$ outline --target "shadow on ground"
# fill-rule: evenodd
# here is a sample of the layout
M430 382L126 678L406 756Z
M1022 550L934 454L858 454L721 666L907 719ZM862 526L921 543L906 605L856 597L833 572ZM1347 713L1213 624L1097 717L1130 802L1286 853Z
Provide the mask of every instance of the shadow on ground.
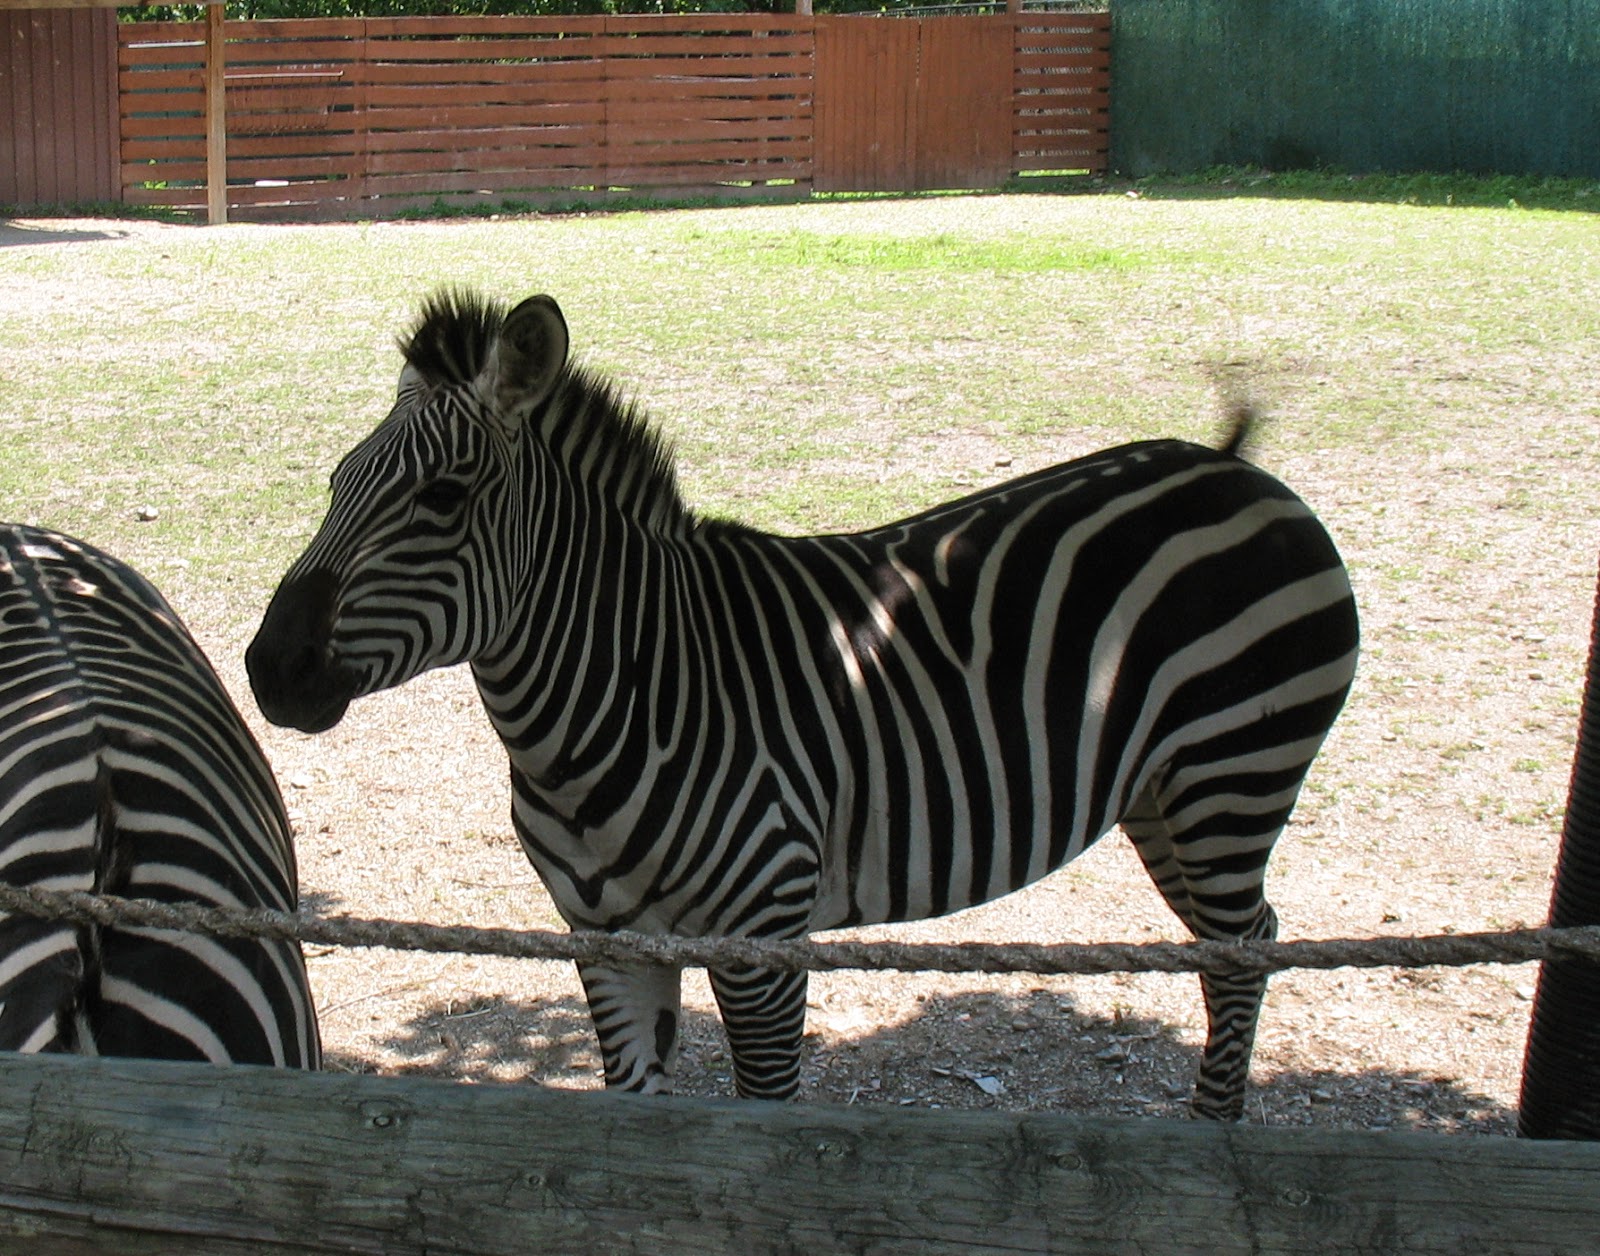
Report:
M1018 997L983 991L927 998L914 1017L893 1025L864 1026L858 1013L841 1029L825 1010L811 1010L800 1100L811 1103L871 1103L909 1107L1056 1111L1080 1115L1182 1117L1199 1054L1177 1028L1149 1018L1085 1015L1061 992L1040 992ZM432 1008L399 1028L383 1045L403 1062L385 1072L481 1082L528 1081L567 1088L597 1088L601 1069L586 1007L580 998L522 1001L496 997ZM1245 1119L1254 1124L1509 1135L1515 1126L1515 1112L1452 1081L1381 1070L1324 1070L1253 1077ZM704 1097L733 1094L726 1043L716 1017L690 1009L683 1018L677 1091ZM370 1060L334 1053L326 1066L347 1071L374 1071Z
M0 248L11 246L77 243L122 239L131 234L128 230L112 227L89 227L77 228L43 221L25 224L0 218Z

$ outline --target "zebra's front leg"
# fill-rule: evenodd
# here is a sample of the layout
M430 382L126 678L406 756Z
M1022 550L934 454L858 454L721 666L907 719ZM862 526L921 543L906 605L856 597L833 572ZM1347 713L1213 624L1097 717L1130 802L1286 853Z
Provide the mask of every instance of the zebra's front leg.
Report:
M617 967L580 962L578 968L599 1042L607 1088L646 1093L671 1093L677 1055L681 992L680 969L664 966Z
M798 1089L807 992L807 974L746 967L710 970L709 976L730 1044L737 1092L743 1097L780 1100L792 1098Z

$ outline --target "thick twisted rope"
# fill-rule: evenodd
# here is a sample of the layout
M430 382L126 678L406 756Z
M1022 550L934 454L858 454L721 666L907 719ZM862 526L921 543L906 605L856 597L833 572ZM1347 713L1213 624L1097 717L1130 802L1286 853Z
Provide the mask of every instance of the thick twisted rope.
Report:
M328 945L535 959L698 967L756 966L789 971L859 970L1058 974L1193 972L1231 975L1305 969L1460 966L1488 963L1516 964L1577 956L1600 964L1600 926L1425 936L1280 942L960 944L699 938L579 931L570 933L438 925L349 917L316 917L258 909L229 909L0 884L0 911L103 927L165 929L228 937L267 938Z

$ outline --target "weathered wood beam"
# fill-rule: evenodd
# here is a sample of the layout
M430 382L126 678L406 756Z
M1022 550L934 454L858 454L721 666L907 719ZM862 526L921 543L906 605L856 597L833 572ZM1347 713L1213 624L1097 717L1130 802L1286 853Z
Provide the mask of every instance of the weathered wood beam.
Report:
M205 43L205 112L207 127L206 157L208 220L209 225L226 224L228 215L227 174L226 62L224 4L209 3L206 10Z
M288 1253L572 1254L963 1253L1175 1254L1420 1253L1593 1254L1600 1229L1600 1144L1238 1127L1172 1121L1081 1119L1063 1115L789 1106L554 1091L537 1088L125 1061L0 1056L0 1251L26 1236L30 1254L159 1253L170 1256Z

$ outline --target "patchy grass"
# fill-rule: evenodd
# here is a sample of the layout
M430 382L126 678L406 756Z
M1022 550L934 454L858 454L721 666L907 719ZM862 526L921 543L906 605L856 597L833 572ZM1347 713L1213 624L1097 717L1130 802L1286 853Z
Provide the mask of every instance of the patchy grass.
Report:
M1219 372L1275 408L1270 446L1307 453L1395 440L1440 454L1466 432L1502 423L1514 395L1520 426L1543 424L1552 440L1596 401L1571 387L1575 357L1600 336L1593 226L1588 216L1274 199L1154 201L1107 197L939 198L468 223L207 229L127 225L125 239L4 250L0 270L11 298L0 329L9 345L0 487L15 514L64 519L115 543L132 540L131 508L156 506L159 534L210 579L253 557L280 563L334 456L381 414L395 361L390 346L423 291L442 282L473 282L509 297L548 289L566 306L580 351L628 379L681 445L690 487L709 509L782 526L857 526L896 506L873 489L897 457L934 463L926 492L907 484L905 507L922 505L1010 457L1020 470L1072 444L1160 434L1211 437ZM831 492L814 494L806 467L827 464Z

